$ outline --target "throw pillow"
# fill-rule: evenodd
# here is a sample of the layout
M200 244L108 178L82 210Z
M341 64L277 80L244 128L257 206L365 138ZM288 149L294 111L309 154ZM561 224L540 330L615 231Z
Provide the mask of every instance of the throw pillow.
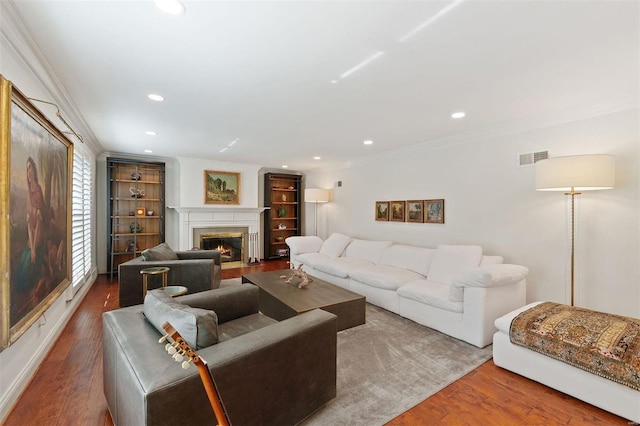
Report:
M323 243L320 249L319 253L323 254L331 258L336 258L341 256L347 246L351 242L351 238L342 234L334 233L328 238Z
M164 335L167 334L162 327L165 322L169 322L187 342L195 350L210 346L218 342L218 319L217 315L214 311L205 309L195 308L177 302L162 289L156 289L148 292L144 301L144 314L148 321L152 324Z
M156 261L177 260L179 259L177 255L170 247L167 243L162 243L154 247L144 250L141 254L145 261Z

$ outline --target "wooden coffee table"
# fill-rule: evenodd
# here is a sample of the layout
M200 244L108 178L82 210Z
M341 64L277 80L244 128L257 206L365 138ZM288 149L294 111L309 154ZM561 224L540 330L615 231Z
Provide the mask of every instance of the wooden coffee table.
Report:
M266 315L279 321L289 318L314 309L318 308L337 315L337 330L339 331L365 323L365 297L319 279L312 276L313 281L303 288L298 288L299 279L294 279L290 285L280 278L284 274L288 279L292 270L281 270L267 272L242 275L242 282L256 285L259 289L259 297L260 311Z

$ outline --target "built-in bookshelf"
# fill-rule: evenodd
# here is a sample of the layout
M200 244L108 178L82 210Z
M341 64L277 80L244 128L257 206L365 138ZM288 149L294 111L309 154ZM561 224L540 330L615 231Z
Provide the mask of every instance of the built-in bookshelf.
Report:
M288 236L301 235L302 212L301 205L303 201L301 193L301 182L302 178L300 175L267 173L264 176L264 206L269 208L265 210L264 231L264 259L277 259L289 256L289 250L285 241Z

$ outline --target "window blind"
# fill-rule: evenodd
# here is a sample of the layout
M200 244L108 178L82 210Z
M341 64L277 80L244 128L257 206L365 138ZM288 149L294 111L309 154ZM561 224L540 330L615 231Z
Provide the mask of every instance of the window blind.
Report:
M73 287L84 283L90 273L92 265L92 206L93 202L92 197L92 188L93 166L91 159L76 146L74 150L72 187L72 242L71 246L72 266L72 283Z

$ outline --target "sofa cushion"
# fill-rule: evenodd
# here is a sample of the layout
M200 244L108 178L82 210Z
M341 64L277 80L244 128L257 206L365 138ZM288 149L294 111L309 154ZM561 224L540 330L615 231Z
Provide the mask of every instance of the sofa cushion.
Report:
M167 243L162 243L154 247L144 250L141 254L145 261L156 261L177 260L179 259L176 253L170 247Z
M315 252L317 253L320 249L323 243L322 239L316 236L294 236L292 237L287 237L285 240L290 249L290 253L294 255L311 252Z
M305 253L297 256L296 258L299 262L303 264L317 269L317 265L327 263L331 261L332 259L325 255L320 253Z
M205 309L195 308L177 302L162 289L148 291L144 301L144 314L148 321L152 324L164 335L166 333L162 327L165 322L169 322L187 342L192 348L199 349L210 346L218 342L218 318L214 311Z
M449 300L449 285L428 280L422 279L411 282L400 287L397 292L398 296L401 297L430 305L438 308L457 313L463 312L463 303Z
M347 247L345 251L345 256L352 258L362 259L374 264L379 264L383 250L393 244L391 241L375 241L354 239Z
M479 266L482 255L482 248L479 246L465 245L439 245L432 258L427 276L428 280L444 284L449 285L453 279L459 276L464 275L474 268Z
M347 278L351 271L361 268L374 265L370 262L359 258L341 257L331 260L330 262L317 264L314 268L322 272L341 278Z
M396 290L404 284L423 278L423 276L410 270L398 268L386 265L374 265L363 268L359 268L349 272L349 277L354 280L373 287L392 290Z
M426 277L428 272L430 263L435 250L431 248L428 248L406 245L395 244L383 250L380 264L392 266L412 271Z
M349 244L351 242L351 238L342 234L337 233L333 233L330 237L325 240L319 252L331 258L336 258L342 255L345 249Z

